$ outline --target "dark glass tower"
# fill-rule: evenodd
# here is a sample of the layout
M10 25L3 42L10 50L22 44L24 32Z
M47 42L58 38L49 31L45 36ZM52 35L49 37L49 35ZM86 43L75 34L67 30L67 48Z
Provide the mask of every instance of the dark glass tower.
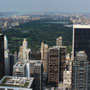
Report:
M0 80L5 74L5 69L4 56L4 35L2 34L0 34Z
M73 58L74 60L75 53L76 51L85 50L86 53L89 59L90 62L90 25L74 25L73 28Z

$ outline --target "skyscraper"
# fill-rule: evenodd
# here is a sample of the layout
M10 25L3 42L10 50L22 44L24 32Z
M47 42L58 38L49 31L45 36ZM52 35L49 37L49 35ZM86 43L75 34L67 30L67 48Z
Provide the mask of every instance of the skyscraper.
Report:
M19 55L19 59L25 60L29 60L29 54L31 50L31 49L28 48L28 43L26 39L24 39L21 47L20 48Z
M22 60L18 62L13 66L13 76L22 77L30 77L30 62L31 61L27 60L22 61Z
M63 85L65 85L70 88L71 88L71 79L72 81L71 77L72 73L70 70L65 70L63 73Z
M35 63L39 62L43 63L42 62L41 60L29 60L30 62L30 76L33 77L34 77L35 65L34 67Z
M72 56L74 57L72 57L74 60L75 53L76 51L85 50L86 53L89 59L90 62L90 25L73 25L73 47L72 45L73 49Z
M63 81L63 71L65 70L66 64L65 66L66 62L66 46L55 46L51 48L49 48L48 53L48 82L52 84L56 85L61 81Z
M56 39L56 46L62 46L62 37L60 35L60 37Z
M5 74L6 76L10 75L10 53L8 47L8 41L6 36L4 36L4 55L5 67Z
M41 60L41 52L39 51L31 51L29 54L29 60Z
M18 60L18 53L16 51L13 56L14 56L14 64L16 64Z
M89 90L88 86L89 88L89 63L88 65L89 61L88 63L88 58L85 52L86 51L78 51L77 53L76 51L75 60L73 61L72 72L72 90Z
M43 86L42 88L43 83L42 80L43 75L42 77L43 73L42 75L43 69L42 63L38 61L38 62L34 64L35 69L34 72L35 84L35 90L42 90Z
M26 64L22 62L17 62L13 67L13 76L20 77L26 77Z
M41 60L43 60L44 56L44 42L42 42L41 45Z
M2 34L0 34L0 80L5 74L5 68L4 55L4 35Z
M46 43L45 45L43 41L42 43L41 46L41 59L43 62L43 68L45 73L47 73L47 58L48 46Z
M28 43L26 39L25 38L22 45L23 47L23 59L24 59L28 58L26 57L27 55L26 54L26 50L28 47Z
M13 67L15 59L14 61L14 55L12 54L10 54L10 76L14 75L13 74Z
M21 59L23 59L23 46L20 46L19 49L19 53L18 57Z

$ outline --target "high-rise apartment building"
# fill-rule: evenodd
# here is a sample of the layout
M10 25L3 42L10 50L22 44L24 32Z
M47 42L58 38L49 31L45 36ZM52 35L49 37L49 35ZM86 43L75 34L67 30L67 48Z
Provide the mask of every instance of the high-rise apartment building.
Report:
M42 81L43 75L43 65L41 60L22 60L18 62L13 66L13 76L20 77L34 77L35 79L35 90L42 90L42 88L43 82L42 84L43 79Z
M72 75L72 71L68 70L65 70L63 73L63 85L65 85L70 88L71 88Z
M48 82L52 84L56 84L56 85L60 82L58 81L63 81L63 71L65 70L66 64L66 46L55 46L51 48L49 48L48 53Z
M29 60L29 54L31 50L32 49L28 49L28 43L26 39L25 38L22 44L22 46L20 46L19 55L19 59L25 60Z
M43 73L43 68L42 63L38 61L38 62L34 64L35 70L34 68L34 72L35 84L35 90L43 90L43 86L42 88L43 82L42 83Z
M16 52L15 51L13 57L14 55L14 64L16 64L18 60L18 53Z
M90 25L73 25L73 47L72 45L73 48L72 57L73 55L72 59L74 60L75 53L76 51L85 50L86 53L89 59L90 62Z
M14 75L13 74L13 70L14 60L14 55L12 54L10 54L10 76Z
M20 77L26 77L26 64L22 62L17 62L13 67L13 76Z
M89 90L88 86L89 88L89 63L88 65L89 61L88 63L88 58L85 52L86 51L78 51L77 53L76 51L75 60L73 61L72 72L72 90Z
M30 77L30 61L28 60L23 60L22 62L22 60L18 62L13 66L13 76L22 77Z
M18 57L21 59L23 59L23 46L20 46L19 49L19 53Z
M47 73L47 58L48 46L46 43L45 45L43 41L42 43L41 46L41 59L43 62L43 68L45 73Z
M34 67L35 63L39 62L43 63L42 62L41 60L31 60L29 61L30 63L30 76L33 77L34 77L35 65Z
M30 76L35 78L35 90L44 90L42 88L43 82L42 78L43 80L43 64L42 60L31 60L29 61L30 63Z
M56 46L62 46L62 36L60 36L60 37L56 39Z
M27 55L26 50L28 47L28 43L26 39L25 38L22 45L23 47L23 59L27 60L25 59L27 59Z
M41 60L41 52L39 51L31 51L29 54L29 60Z

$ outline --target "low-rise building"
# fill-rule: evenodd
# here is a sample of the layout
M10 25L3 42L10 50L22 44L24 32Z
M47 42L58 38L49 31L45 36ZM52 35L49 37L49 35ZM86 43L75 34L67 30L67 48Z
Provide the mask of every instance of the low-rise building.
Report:
M0 90L34 90L34 86L35 88L34 83L34 78L30 77L31 78L21 77L16 77L8 76L4 76L0 82Z

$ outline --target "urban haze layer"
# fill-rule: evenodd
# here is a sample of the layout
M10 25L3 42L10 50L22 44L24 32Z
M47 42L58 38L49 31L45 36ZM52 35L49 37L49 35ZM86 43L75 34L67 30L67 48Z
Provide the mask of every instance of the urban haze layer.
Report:
M21 15L19 15L15 12L4 12L6 13L1 12L0 15L0 90L90 90L90 14L74 13L32 13Z

